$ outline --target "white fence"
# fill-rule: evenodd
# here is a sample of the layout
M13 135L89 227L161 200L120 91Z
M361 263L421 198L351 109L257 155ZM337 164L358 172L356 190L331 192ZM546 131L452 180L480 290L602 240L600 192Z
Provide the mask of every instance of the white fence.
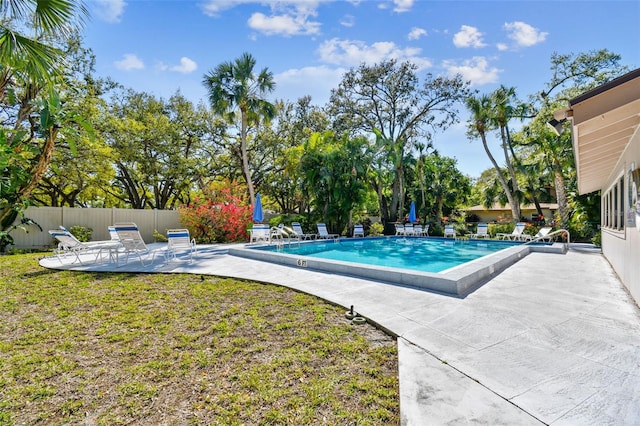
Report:
M60 225L67 228L78 225L93 229L92 240L104 240L109 239L108 226L121 222L132 222L136 223L145 242L149 243L154 241L154 229L165 236L167 229L184 227L180 224L179 212L175 210L143 210L112 208L81 208L59 207L29 207L25 213L25 217L31 219L42 227L42 231L36 226L27 226L28 232L17 229L10 233L16 243L8 248L36 249L52 247L54 242L47 230L58 229Z

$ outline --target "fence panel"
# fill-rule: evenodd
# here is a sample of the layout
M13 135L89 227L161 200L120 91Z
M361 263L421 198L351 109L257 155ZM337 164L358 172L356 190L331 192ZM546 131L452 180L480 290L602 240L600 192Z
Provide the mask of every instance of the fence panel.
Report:
M11 235L14 239L15 244L10 247L21 249L37 249L54 247L55 241L48 235L48 230L57 229L61 225L67 228L78 225L93 229L92 240L104 240L109 239L108 226L121 222L134 222L140 229L141 234L146 243L154 242L154 229L164 234L168 228L181 228L180 220L178 211L172 210L142 210L111 208L80 208L58 207L29 207L25 212L25 217L30 218L42 227L42 231L36 226L27 226L27 233L19 229L12 231Z

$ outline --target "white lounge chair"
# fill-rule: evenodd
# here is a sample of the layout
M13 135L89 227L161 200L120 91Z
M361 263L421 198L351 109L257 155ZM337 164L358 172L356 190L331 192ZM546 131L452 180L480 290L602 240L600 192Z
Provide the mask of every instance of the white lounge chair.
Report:
M318 223L317 226L318 231L317 238L320 239L333 239L335 240L339 238L339 234L332 234L328 233L326 226L326 224L322 223Z
M118 264L120 254L126 255L124 263L128 263L130 254L131 255L137 256L141 264L144 266L151 264L155 258L155 253L148 248L142 237L136 224L132 222L128 222L126 223L116 223L114 226L122 247L118 253ZM145 260L150 260L146 265Z
M487 238L489 237L488 230L488 224L486 223L478 223L476 233L470 234L470 238L480 239L481 238Z
M104 241L82 242L77 239L71 232L60 226L61 229L53 230L48 231L50 235L54 237L58 242L57 248L54 251L54 253L62 263L63 257L70 255L75 257L73 263L77 262L83 265L82 254L96 254L91 262L96 262L101 256L104 251L110 252L119 248L121 244L117 241L115 242L111 240Z
M168 242L166 254L169 260L176 260L178 252L186 251L189 258L189 262L193 262L193 256L198 253L195 239L190 237L189 229L169 229L167 232L167 236Z
M363 225L359 224L355 224L354 226L353 235L354 239L356 237L365 237Z
M298 235L301 240L310 240L315 238L317 234L304 233L304 232L299 222L293 222L292 224L292 228Z
M542 227L538 232L538 233L532 236L532 235L523 234L521 237L522 240L527 241L546 241L551 242L551 241L553 237L548 236L548 234L552 231L552 227Z
M513 231L509 234L505 233L499 233L496 235L498 239L505 240L516 240L514 241L520 240L523 234L526 224L523 222L518 222L515 226Z
M425 224L422 230L421 235L424 236L428 237L429 235L428 233L430 225L429 224Z
M395 235L405 235L405 226L402 224L396 223L395 226L395 231L396 231Z
M404 235L409 236L413 236L415 235L414 226L413 224L405 224L404 227Z
M265 242L270 242L270 227L266 224L254 224L250 232L250 243Z
M457 235L453 225L445 225L444 230L444 237L446 238L451 237L455 239Z

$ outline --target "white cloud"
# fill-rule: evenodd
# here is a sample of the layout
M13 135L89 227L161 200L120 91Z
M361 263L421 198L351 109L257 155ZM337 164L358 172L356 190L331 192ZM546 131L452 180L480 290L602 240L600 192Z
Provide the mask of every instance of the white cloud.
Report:
M220 12L236 7L236 6L244 4L259 3L255 0L208 0L207 2L201 5L204 13L209 16L218 16Z
M504 28L507 32L508 38L513 39L518 47L529 47L535 45L544 41L549 33L545 32L541 32L539 29L535 28L528 24L520 21L517 21L509 23L505 23Z
M340 20L340 24L343 26L350 28L354 26L355 22L355 17L352 15L346 15Z
M286 36L299 35L314 35L320 33L321 23L310 18L317 16L317 9L320 3L333 0L210 0L201 7L206 15L213 16L219 16L221 12L245 4L255 4L263 7L268 6L270 10L269 14L258 12L253 13L248 20L249 27L267 35L282 35Z
M459 48L464 47L469 47L478 48L486 46L482 39L483 34L476 28L471 26L462 25L460 31L454 35L453 40L454 45Z
M307 21L307 16L303 15L277 15L267 16L261 13L254 13L248 20L249 27L268 35L279 34L288 36L295 35L318 34L320 29L320 22Z
M143 61L134 54L124 54L122 60L114 62L114 64L117 69L126 71L144 69L145 67Z
M394 59L401 61L409 60L414 63L421 69L433 66L430 61L424 58L418 57L421 52L421 48L406 48L402 49L392 42L378 42L368 45L362 41L344 40L335 38L323 42L318 49L318 53L322 61L326 63L349 67L358 66L363 63L370 64L378 63L385 60Z
M499 51L504 51L508 50L508 45L504 43L498 43L497 42L496 47Z
M454 61L444 61L443 66L451 77L459 73L465 81L470 81L472 86L477 86L490 83L495 83L498 81L499 73L503 71L494 67L490 67L486 58L482 57L473 57L473 58L465 60L461 63L457 63Z
M425 29L417 27L413 27L410 31L408 35L408 39L411 40L417 40L423 36L427 36L427 32Z
M395 6L393 10L398 13L406 12L410 10L414 4L414 0L393 0Z
M196 62L187 57L182 57L180 60L180 65L176 65L169 68L172 72L173 71L185 74L189 74L195 71L198 67Z
M124 0L94 0L93 5L93 13L100 19L106 22L111 23L115 23L120 22L121 17L127 4Z

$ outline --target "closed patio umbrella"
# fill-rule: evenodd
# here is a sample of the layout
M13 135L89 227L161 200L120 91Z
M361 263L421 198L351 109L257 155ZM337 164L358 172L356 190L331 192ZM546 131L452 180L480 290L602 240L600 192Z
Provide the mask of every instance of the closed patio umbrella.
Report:
M408 218L408 222L412 223L416 222L416 212L415 203L416 202L412 201L410 207L409 215Z
M253 210L253 222L258 223L262 223L262 222L264 218L261 199L261 195L258 193L256 196L256 198Z

